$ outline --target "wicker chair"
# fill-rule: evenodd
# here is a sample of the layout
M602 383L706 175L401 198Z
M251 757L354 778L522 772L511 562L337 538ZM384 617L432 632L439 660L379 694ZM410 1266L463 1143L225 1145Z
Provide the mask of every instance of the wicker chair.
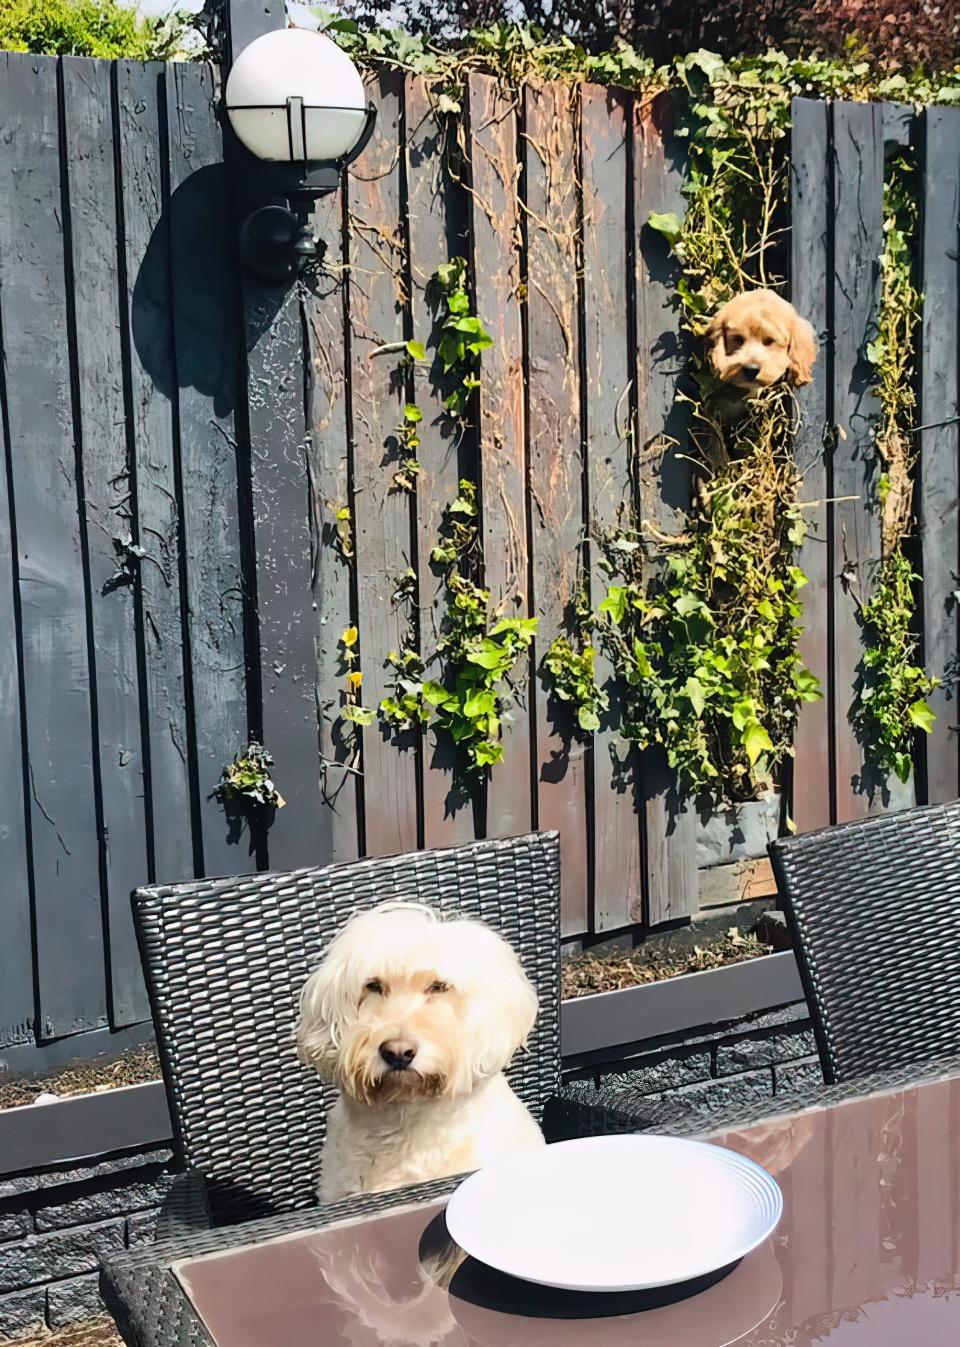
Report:
M769 847L780 897L792 930L825 1078L830 1084L875 1072L955 1056L960 1045L960 802L879 816L775 842Z
M313 1206L327 1099L316 1075L298 1062L293 1040L299 990L333 935L349 915L388 897L420 901L487 921L514 946L540 995L541 1011L526 1052L517 1056L510 1073L515 1090L538 1117L559 1087L559 845L555 832L281 874L261 874L146 888L134 894L134 914L179 1154L191 1177L179 1185L167 1231L206 1223L225 1224Z

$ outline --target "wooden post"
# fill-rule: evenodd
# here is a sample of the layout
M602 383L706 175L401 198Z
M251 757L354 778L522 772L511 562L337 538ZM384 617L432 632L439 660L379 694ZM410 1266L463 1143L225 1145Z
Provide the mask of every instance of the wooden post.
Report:
M322 863L330 857L330 816L321 806L316 696L315 618L313 608L310 488L306 452L309 410L306 404L302 303L299 284L269 284L246 272L242 280L247 359L247 398L253 555L251 582L254 586L260 692L251 696L251 729L274 756L276 785L286 803L269 829L265 859L273 870ZM224 14L226 37L222 74L225 82L231 60L256 38L285 24L283 0L225 0ZM238 224L250 210L276 199L260 189L256 172L227 130L225 156L232 169Z

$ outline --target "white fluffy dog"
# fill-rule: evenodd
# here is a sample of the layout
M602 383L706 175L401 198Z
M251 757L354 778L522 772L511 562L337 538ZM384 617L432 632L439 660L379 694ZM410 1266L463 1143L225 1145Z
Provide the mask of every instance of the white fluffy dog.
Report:
M476 1169L497 1156L544 1145L540 1129L501 1073L532 1029L538 1007L536 994L508 943L481 922L443 919L426 906L388 902L350 919L302 990L296 1037L300 1056L341 1092L328 1120L319 1187L320 1200L332 1201L358 1193L381 1191Z

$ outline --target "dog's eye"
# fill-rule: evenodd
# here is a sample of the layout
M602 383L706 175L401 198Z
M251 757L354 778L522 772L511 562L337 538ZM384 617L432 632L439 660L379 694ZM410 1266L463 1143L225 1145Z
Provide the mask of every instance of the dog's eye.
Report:
M740 336L735 335L730 338L729 344L731 350L738 350L743 345L744 339Z
M763 338L763 345L768 347L773 345L775 340L772 336L768 336Z
M450 990L449 984L441 979L437 979L428 986L427 991L428 994L441 994Z
M365 984L364 989L365 992L372 994L383 995L383 984L377 979L371 979Z

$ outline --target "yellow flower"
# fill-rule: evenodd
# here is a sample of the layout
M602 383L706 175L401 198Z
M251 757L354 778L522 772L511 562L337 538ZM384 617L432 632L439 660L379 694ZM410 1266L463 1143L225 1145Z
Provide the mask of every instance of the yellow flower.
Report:
M352 646L357 642L359 633L357 626L350 626L343 631L340 639L342 644L348 648Z
M350 687L355 689L361 685L363 678L362 672L358 671L354 671L347 674L347 682L349 683Z

